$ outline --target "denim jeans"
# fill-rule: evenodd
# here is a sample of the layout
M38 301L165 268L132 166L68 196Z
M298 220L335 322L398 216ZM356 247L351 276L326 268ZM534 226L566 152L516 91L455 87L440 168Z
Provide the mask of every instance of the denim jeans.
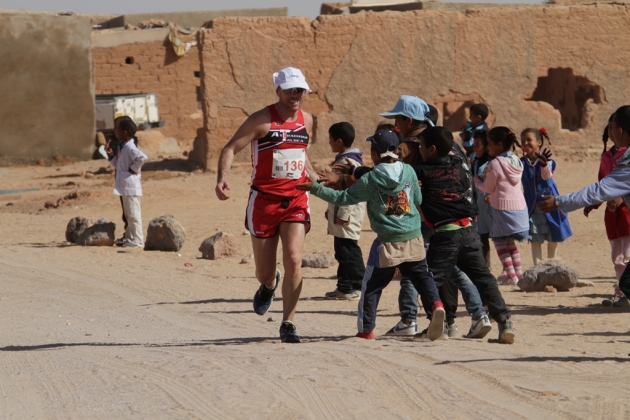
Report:
M461 291L463 300L464 300L467 312L474 318L481 316L486 314L481 298L477 289L468 276L457 266L455 266L453 271L450 276L450 279L455 282L459 291Z

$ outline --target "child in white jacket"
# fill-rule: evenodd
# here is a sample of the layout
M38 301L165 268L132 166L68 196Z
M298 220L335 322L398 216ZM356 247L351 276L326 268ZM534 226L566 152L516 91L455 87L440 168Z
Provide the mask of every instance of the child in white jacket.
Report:
M119 122L114 130L115 135L119 141L119 145L114 153L108 146L107 152L111 157L110 162L116 169L114 194L122 197L123 208L128 224L123 237L123 241L120 245L126 247L144 247L144 241L141 214L141 200L142 192L140 171L142 166L148 159L146 155L138 149L133 140L138 127L130 118Z

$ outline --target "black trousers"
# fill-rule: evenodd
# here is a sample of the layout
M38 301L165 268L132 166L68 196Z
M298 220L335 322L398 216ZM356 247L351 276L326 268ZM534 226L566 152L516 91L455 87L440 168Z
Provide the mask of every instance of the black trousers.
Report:
M366 277L365 288L360 300L358 310L358 332L370 332L376 327L376 316L378 304L383 290L391 281L395 273L396 268L399 268L401 274L409 279L423 299L432 303L440 300L439 292L424 259L420 261L405 262L393 267L389 267L383 268L368 266Z
M501 323L510 318L510 312L507 308L497 284L496 279L491 273L486 264L482 250L482 246L479 235L474 227L469 227L454 231L437 232L433 235L427 254L427 262L436 284L441 293L443 285L453 282L449 280L455 264L467 275L478 290L481 298L488 306L490 317ZM447 303L444 296L440 293L446 310Z
M339 262L337 273L337 289L344 293L350 293L354 290L361 290L362 286L362 282L365 272L365 267L361 250L357 240L346 238L341 238L334 236L334 243L335 259Z

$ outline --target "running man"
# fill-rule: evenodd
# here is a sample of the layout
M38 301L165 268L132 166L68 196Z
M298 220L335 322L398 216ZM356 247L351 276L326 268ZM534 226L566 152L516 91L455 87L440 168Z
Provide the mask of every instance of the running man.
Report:
M306 154L313 123L312 116L301 110L302 101L310 90L305 78L300 69L289 67L273 74L275 91L279 101L254 113L247 118L221 152L218 167L218 175L215 193L220 200L230 199L228 177L235 155L251 142L252 168L252 184L247 208L245 226L251 234L257 278L261 284L253 299L254 312L263 316L270 307L281 276L276 267L276 255L279 239L282 243L284 274L282 289L283 305L283 320L280 327L281 342L299 343L300 339L293 322L302 286L301 266L302 262L302 250L306 234L310 229L308 193L294 189L296 184L317 180L317 174L312 168Z

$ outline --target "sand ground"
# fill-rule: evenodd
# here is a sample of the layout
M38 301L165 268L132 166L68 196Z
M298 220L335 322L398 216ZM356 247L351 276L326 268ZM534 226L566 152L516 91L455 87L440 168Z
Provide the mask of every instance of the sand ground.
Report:
M107 164L103 161L88 161L61 166L0 168L1 190L31 188L40 190L0 196L0 418L218 418L333 419L344 418L553 419L630 418L628 367L630 345L629 310L601 307L601 300L611 294L614 277L601 209L587 219L577 212L569 216L576 235L558 249L567 262L596 286L562 293L523 293L508 285L500 288L512 311L517 336L515 345L501 345L491 341L497 337L496 325L486 340L453 339L435 342L386 338L381 335L398 321L396 282L387 287L380 303L376 342L356 339L356 302L324 300L323 293L334 289L336 268L304 270L304 285L296 322L304 343L298 345L279 343L280 297L264 317L253 314L251 300L257 286L252 263L240 264L241 258L251 252L249 236L242 234L249 175L245 166L232 173L233 199L220 203L214 195L215 173L189 173L172 162L148 163L144 171L143 221L145 230L151 218L172 213L186 228L187 240L180 253L129 251L114 247L78 247L63 241L66 224L75 215L118 222L117 237L122 234L119 200L112 195L112 174L91 175ZM582 162L560 159L556 178L564 193L596 180L597 159ZM220 229L235 233L240 250L236 257L213 261L200 259L199 244ZM312 199L313 226L304 251L332 250L332 238L326 235L323 201ZM81 194L55 209L40 211L45 202L56 200L75 190ZM366 222L360 243L365 255L374 236ZM459 331L466 333L469 321L460 298ZM525 268L532 264L528 244L521 245ZM495 257L493 272L501 271ZM427 321L420 316L420 329Z

